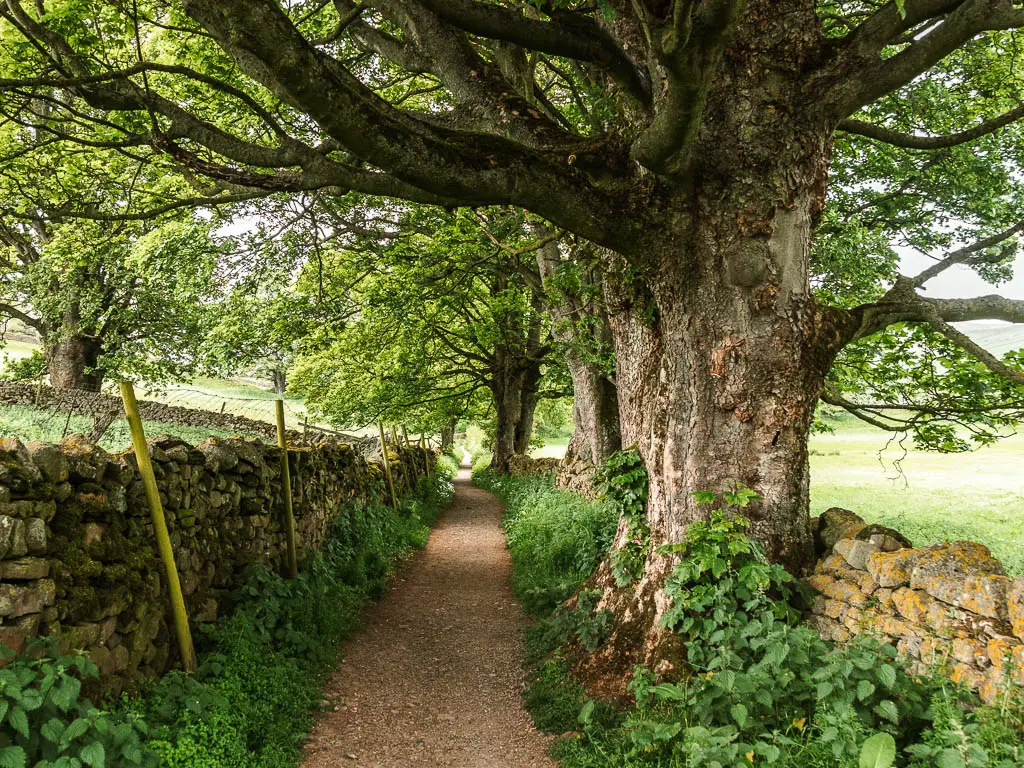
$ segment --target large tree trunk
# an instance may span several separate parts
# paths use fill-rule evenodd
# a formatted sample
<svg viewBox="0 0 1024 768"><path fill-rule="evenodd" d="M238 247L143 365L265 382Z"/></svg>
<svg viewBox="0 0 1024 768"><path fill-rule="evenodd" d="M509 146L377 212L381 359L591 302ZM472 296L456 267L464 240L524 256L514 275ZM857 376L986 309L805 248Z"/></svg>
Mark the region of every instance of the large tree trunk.
<svg viewBox="0 0 1024 768"><path fill-rule="evenodd" d="M55 389L65 390L74 389L80 390L99 391L103 378L103 372L97 369L99 358L103 351L102 346L98 340L78 335L68 335L51 345L47 345L45 354L51 386Z"/></svg>
<svg viewBox="0 0 1024 768"><path fill-rule="evenodd" d="M617 588L606 563L595 576L595 584L605 591L604 604L618 617L615 632L600 653L605 656L604 673L621 673L620 683L637 662L668 669L681 662L675 638L659 626L668 602L661 588L675 560L654 553L660 545L684 540L689 524L709 517L711 506L697 503L694 492L750 488L762 497L743 511L752 521L752 535L763 543L770 558L798 571L811 563L813 553L809 519L808 434L829 361L817 357L819 318L811 298L806 271L810 234L810 200L795 208L778 211L771 221L771 236L751 239L729 225L736 215L713 216L694 240L696 270L665 268L644 296L633 285L609 285L618 369L617 381L623 444L636 445L650 476L647 518L650 528L650 546L644 573L634 586ZM720 269L724 250L746 250L744 269ZM623 523L613 546L621 547L628 534ZM638 299L647 302L637 311Z"/></svg>
<svg viewBox="0 0 1024 768"><path fill-rule="evenodd" d="M635 664L646 663L665 672L682 664L677 638L660 627L660 620L669 604L662 587L676 556L656 554L658 546L684 540L689 524L709 517L712 506L697 503L694 492L750 488L762 497L742 511L752 520L751 535L762 543L770 558L800 572L814 558L809 520L808 436L813 413L836 347L829 339L831 323L815 305L808 278L813 224L823 207L830 129L807 120L791 105L800 103L802 85L774 55L775 37L788 55L803 56L798 39L818 33L795 18L772 28L745 27L730 45L751 47L749 56L724 58L695 150L689 188L674 190L658 203L666 231L662 249L639 262L637 255L604 254L605 294L616 350L619 409L623 445L636 445L649 474L648 517L650 540L644 572L633 586L617 588L606 563L595 576L595 585L604 591L602 605L616 614L616 627L594 667L623 682ZM621 524L614 546L620 547L627 537Z"/></svg>

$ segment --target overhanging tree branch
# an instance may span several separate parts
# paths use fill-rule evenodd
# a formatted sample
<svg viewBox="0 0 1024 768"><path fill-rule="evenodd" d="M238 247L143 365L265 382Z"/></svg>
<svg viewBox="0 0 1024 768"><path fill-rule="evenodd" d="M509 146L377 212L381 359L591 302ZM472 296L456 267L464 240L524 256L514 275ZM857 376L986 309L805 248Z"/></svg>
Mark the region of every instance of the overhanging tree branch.
<svg viewBox="0 0 1024 768"><path fill-rule="evenodd" d="M1014 7L1012 0L961 0L954 2L939 0L908 0L904 3L906 16L902 18L896 2L889 2L848 37L837 59L829 69L835 81L826 100L827 109L837 124L863 106L907 84L971 39L984 32L1024 27L1024 10ZM935 19L935 23L918 34L906 48L890 57L882 59L883 50L893 43L893 38L930 19Z"/></svg>
<svg viewBox="0 0 1024 768"><path fill-rule="evenodd" d="M917 150L931 150L947 148L970 142L983 136L991 134L1008 125L1024 117L1024 101L1019 106L996 117L982 122L972 128L952 134L937 136L921 136L899 132L882 126L854 119L842 120L838 126L839 130L873 139L898 147Z"/></svg>
<svg viewBox="0 0 1024 768"><path fill-rule="evenodd" d="M998 263L1007 259L1009 255L1002 251L986 252L1008 240L1024 230L1024 220L1006 229L955 251L926 269L911 279L913 287L919 287L951 267L959 264L972 265Z"/></svg>
<svg viewBox="0 0 1024 768"><path fill-rule="evenodd" d="M555 13L551 21L528 18L517 10L470 0L417 0L418 4L431 10L448 24L478 36L514 43L530 50L596 64L606 70L635 98L644 104L650 101L650 86L631 59L607 33L591 20L576 13Z"/></svg>

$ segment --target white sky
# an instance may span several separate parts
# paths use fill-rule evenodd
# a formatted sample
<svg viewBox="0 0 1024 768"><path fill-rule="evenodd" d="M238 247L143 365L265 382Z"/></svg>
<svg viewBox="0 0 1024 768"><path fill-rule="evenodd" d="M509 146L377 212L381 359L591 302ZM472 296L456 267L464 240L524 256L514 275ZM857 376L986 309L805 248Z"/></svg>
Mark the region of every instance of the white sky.
<svg viewBox="0 0 1024 768"><path fill-rule="evenodd" d="M967 298L995 293L1012 299L1024 299L1024 269L1018 260L1016 274L1012 280L997 286L985 282L970 269L963 266L954 266L927 283L924 295L935 298ZM930 259L908 249L900 248L902 274L909 276L918 274L934 262Z"/></svg>

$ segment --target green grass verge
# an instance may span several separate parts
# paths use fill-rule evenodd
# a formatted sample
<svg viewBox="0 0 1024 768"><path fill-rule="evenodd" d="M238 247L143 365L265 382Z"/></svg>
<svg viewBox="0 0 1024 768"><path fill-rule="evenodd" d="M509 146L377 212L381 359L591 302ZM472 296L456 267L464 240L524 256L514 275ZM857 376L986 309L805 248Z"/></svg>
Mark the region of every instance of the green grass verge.
<svg viewBox="0 0 1024 768"><path fill-rule="evenodd" d="M846 416L834 421L835 433L811 437L811 497L812 515L837 505L854 511L870 522L879 522L901 531L919 546L959 539L973 540L989 546L1010 575L1024 575L1024 471L1024 435L1018 435L968 453L940 454L904 449L879 430Z"/></svg>

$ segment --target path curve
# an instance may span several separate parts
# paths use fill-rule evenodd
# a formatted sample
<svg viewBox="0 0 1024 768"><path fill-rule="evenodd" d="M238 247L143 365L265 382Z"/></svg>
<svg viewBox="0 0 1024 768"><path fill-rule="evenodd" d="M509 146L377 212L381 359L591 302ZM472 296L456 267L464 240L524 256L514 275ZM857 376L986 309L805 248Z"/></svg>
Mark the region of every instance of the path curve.
<svg viewBox="0 0 1024 768"><path fill-rule="evenodd" d="M522 666L522 634L526 621L520 606L514 602L509 585L511 567L500 523L502 506L495 496L472 485L465 469L455 479L455 502L442 515L425 549L368 616L365 626L343 647L343 660L325 688L325 699L337 698L336 708L316 723L303 768L419 768L547 768L556 764L545 755L551 739L535 731L521 701L524 674Z"/></svg>

